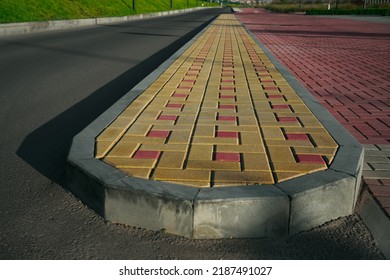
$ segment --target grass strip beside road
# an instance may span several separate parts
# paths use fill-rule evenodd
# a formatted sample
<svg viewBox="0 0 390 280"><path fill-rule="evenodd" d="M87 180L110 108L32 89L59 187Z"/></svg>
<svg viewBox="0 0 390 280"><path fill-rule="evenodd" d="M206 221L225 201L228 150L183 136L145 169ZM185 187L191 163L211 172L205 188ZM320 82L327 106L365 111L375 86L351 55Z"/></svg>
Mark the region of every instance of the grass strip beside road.
<svg viewBox="0 0 390 280"><path fill-rule="evenodd" d="M212 5L207 1L195 0L134 0L135 6L135 11L133 8L133 0L44 0L0 0L0 23L26 22L39 21L77 19L105 17L112 17L155 12L166 11L171 9L170 4L172 2L172 10L175 10L200 6L207 6Z"/></svg>

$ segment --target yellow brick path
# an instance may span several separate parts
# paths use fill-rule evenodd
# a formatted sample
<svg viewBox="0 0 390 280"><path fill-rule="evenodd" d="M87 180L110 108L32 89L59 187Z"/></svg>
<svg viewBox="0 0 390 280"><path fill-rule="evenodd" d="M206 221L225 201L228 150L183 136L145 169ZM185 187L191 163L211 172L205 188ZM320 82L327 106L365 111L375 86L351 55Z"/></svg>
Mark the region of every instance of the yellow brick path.
<svg viewBox="0 0 390 280"><path fill-rule="evenodd" d="M326 130L311 112L233 15L222 15L154 82L113 121L96 139L95 156L131 176L155 180L172 182L199 187L264 184L270 184L325 169L332 160L338 146Z"/></svg>

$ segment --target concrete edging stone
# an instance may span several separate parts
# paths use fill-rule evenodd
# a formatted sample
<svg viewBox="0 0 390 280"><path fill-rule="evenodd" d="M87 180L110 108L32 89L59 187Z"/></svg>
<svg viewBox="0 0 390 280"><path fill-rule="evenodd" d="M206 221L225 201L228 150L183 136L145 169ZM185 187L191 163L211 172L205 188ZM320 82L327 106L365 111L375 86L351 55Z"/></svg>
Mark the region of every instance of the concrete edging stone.
<svg viewBox="0 0 390 280"><path fill-rule="evenodd" d="M204 29L170 58L129 92L95 121L74 138L68 158L68 188L86 204L107 220L152 230L159 230L163 229L167 232L192 238L230 238L283 237L313 228L333 219L352 214L360 191L360 181L363 163L363 148L310 94L248 30L248 32L323 125L332 135L340 147L333 162L328 170L317 172L272 185L207 188L197 188L130 177L118 170L94 158L95 137L163 72L203 33Z"/></svg>

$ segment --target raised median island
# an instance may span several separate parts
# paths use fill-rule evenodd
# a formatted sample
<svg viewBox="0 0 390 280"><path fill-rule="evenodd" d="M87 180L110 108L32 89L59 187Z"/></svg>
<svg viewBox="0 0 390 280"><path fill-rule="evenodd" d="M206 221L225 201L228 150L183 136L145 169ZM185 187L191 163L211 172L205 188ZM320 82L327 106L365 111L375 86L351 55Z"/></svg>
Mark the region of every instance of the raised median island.
<svg viewBox="0 0 390 280"><path fill-rule="evenodd" d="M359 191L363 159L363 148L278 62L260 43L253 38L233 15L222 15L83 131L75 137L68 159L68 185L70 190L90 207L109 221L155 230L165 229L169 233L195 238L259 237L285 236L309 229L341 216L352 214Z"/></svg>

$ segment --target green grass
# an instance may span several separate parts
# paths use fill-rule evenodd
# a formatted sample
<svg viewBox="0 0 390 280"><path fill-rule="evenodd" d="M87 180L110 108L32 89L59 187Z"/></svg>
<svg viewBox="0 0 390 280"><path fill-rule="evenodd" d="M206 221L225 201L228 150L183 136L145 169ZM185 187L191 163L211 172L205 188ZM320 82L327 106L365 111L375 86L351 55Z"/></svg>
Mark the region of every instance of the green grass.
<svg viewBox="0 0 390 280"><path fill-rule="evenodd" d="M0 0L0 23L39 21L90 18L123 16L144 13L149 13L170 10L170 0L135 0L135 10L132 9L133 0ZM203 1L205 6L211 5L208 1L194 0L172 0L173 5L172 10L183 9L189 7L201 6Z"/></svg>

